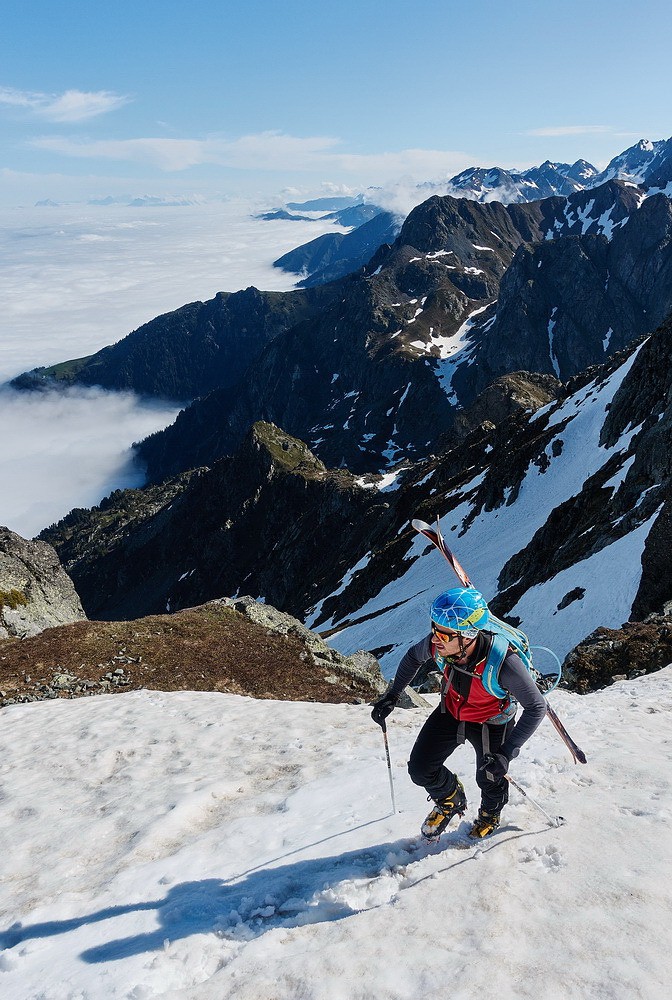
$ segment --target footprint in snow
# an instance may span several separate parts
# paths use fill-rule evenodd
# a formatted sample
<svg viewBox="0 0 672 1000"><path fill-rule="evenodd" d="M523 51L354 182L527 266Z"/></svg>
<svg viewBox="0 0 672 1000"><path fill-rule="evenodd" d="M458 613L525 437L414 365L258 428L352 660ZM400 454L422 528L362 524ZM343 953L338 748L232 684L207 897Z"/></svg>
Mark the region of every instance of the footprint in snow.
<svg viewBox="0 0 672 1000"><path fill-rule="evenodd" d="M644 817L649 817L653 815L653 811L621 805L618 808L620 813L627 816Z"/></svg>
<svg viewBox="0 0 672 1000"><path fill-rule="evenodd" d="M548 872L556 872L567 865L558 847L554 844L550 844L545 847L520 848L519 853L519 863L533 864L543 869Z"/></svg>

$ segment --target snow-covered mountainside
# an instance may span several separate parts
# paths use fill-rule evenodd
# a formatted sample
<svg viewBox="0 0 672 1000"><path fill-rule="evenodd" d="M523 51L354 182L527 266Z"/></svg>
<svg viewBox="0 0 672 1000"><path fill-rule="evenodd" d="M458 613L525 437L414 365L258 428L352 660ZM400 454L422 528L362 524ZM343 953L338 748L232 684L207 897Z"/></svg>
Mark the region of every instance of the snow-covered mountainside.
<svg viewBox="0 0 672 1000"><path fill-rule="evenodd" d="M672 140L663 140L653 141L642 138L640 141L612 159L603 172L594 177L594 183L599 184L607 180L615 179L628 180L637 184L645 184L651 175L659 166L663 159L668 156L672 145Z"/></svg>
<svg viewBox="0 0 672 1000"><path fill-rule="evenodd" d="M597 169L583 159L572 165L546 161L539 166L523 171L506 170L498 167L487 168L471 167L452 177L442 188L442 194L468 198L482 202L498 201L506 204L527 202L556 195L567 196L588 186L598 173ZM439 184L431 184L426 187L439 188Z"/></svg>
<svg viewBox="0 0 672 1000"><path fill-rule="evenodd" d="M636 601L640 615L659 609L672 592L672 579L663 554L668 530L672 424L669 393L672 328L668 323L647 343L558 402L547 405L529 417L512 418L499 429L477 428L461 449L451 449L436 462L420 466L394 484L406 498L409 519L413 515L412 501L426 520L441 514L447 540L488 600L497 596L496 611L518 618L535 643L552 647L561 658L582 638L600 625L616 627L629 618ZM407 524L399 523L400 540L391 561L389 549L364 551L335 594L313 610L311 625L334 632L329 640L344 652L363 646L378 650L388 677L394 671L402 651L426 631L427 609L434 594L455 582L447 565Z"/></svg>
<svg viewBox="0 0 672 1000"><path fill-rule="evenodd" d="M672 964L659 929L670 925L671 763L668 716L672 708L672 667L658 673L586 696L557 691L549 698L588 758L586 766L574 765L550 724L544 723L512 766L512 775L551 817L563 816L567 823L556 828L514 788L499 830L490 840L463 847L463 832L478 805L471 750L461 747L453 758L470 799L467 816L436 845L422 844L417 831L427 809L424 791L411 784L404 765L426 710L396 711L387 723L398 812L393 816L383 743L367 707L259 701L215 693L134 693L5 709L0 741L3 775L0 840L5 874L0 885L0 978L4 1000L149 1000L167 995L178 1000L417 1000L447 983L455 1000L487 995L522 1000L653 999L664 995Z"/></svg>

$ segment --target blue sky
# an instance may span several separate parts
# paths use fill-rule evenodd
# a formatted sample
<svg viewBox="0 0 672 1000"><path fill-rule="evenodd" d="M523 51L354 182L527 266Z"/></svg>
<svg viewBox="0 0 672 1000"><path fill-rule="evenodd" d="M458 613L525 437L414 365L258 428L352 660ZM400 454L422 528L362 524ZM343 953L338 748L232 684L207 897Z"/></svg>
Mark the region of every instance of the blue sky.
<svg viewBox="0 0 672 1000"><path fill-rule="evenodd" d="M330 5L303 0L230 2L158 0L5 0L0 50L0 198L4 204L128 193L270 194L289 187L305 194L341 187L355 190L409 176L418 181L448 176L471 164L524 167L548 158L571 162L582 155L599 166L640 138L666 138L671 135L668 62L672 10L667 2L645 2L637 8L620 0L556 3L482 0L478 6L450 0L344 0Z"/></svg>

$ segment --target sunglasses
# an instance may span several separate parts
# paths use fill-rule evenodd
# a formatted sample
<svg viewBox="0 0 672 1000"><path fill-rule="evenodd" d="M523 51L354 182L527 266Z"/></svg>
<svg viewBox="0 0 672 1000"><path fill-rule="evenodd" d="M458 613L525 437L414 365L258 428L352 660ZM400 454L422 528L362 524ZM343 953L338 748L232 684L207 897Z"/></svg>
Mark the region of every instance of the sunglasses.
<svg viewBox="0 0 672 1000"><path fill-rule="evenodd" d="M431 625L431 633L438 638L444 641L449 642L459 637L460 633L458 632L444 631L440 629L433 623Z"/></svg>

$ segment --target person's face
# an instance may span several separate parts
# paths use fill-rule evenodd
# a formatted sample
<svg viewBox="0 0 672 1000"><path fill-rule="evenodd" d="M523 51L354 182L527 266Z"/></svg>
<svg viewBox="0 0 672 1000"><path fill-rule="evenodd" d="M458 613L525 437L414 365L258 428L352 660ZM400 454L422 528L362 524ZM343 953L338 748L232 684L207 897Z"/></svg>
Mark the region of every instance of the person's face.
<svg viewBox="0 0 672 1000"><path fill-rule="evenodd" d="M432 634L438 651L441 656L452 657L459 656L461 652L460 637L459 632L442 629L432 623L431 628ZM465 650L472 645L474 639L468 639L463 637L462 643Z"/></svg>

